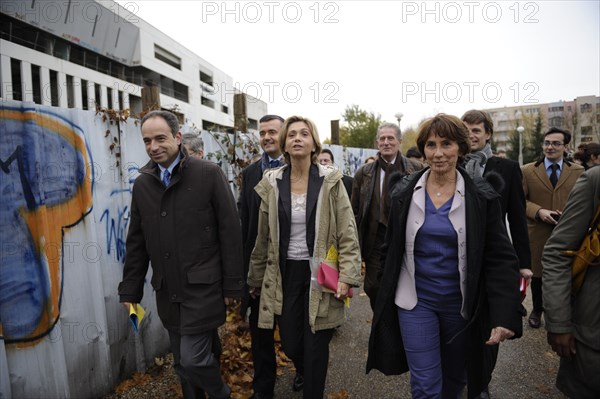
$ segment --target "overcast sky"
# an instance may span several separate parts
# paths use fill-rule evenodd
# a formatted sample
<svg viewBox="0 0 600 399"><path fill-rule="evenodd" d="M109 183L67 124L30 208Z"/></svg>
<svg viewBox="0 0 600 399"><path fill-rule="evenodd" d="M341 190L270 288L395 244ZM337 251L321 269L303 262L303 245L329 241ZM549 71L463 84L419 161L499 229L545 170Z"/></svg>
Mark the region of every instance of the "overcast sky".
<svg viewBox="0 0 600 399"><path fill-rule="evenodd" d="M296 113L316 120L322 140L329 136L330 119L339 119L347 105L354 104L380 115L384 121L396 121L395 114L403 113L402 127L416 126L421 119L442 112L458 115L471 108L488 108L568 100L584 95L600 95L600 0L585 1L474 1L456 2L434 1L256 1L118 1L124 6L232 77L235 84L268 103L270 112L286 117Z"/></svg>

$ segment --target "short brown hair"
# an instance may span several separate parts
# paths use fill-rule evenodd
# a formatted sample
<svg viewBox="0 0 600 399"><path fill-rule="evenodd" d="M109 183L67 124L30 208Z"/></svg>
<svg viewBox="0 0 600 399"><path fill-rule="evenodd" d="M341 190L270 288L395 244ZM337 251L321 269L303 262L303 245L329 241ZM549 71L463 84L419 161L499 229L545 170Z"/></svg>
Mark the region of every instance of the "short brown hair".
<svg viewBox="0 0 600 399"><path fill-rule="evenodd" d="M320 142L316 125L310 119L299 116L291 116L286 119L283 124L280 131L279 136L279 142L280 148L285 160L288 165L290 164L290 157L285 149L285 145L288 132L290 125L297 122L304 122L308 127L312 138L315 144L316 149L311 158L311 162L315 164L318 163L318 156L321 152L322 146Z"/></svg>
<svg viewBox="0 0 600 399"><path fill-rule="evenodd" d="M436 135L443 138L446 138L457 143L459 147L459 154L457 166L461 165L464 161L464 156L469 153L470 149L468 134L468 130L466 126L458 117L441 113L422 122L418 129L417 145L421 153L425 154L424 150L427 139L432 135Z"/></svg>
<svg viewBox="0 0 600 399"><path fill-rule="evenodd" d="M476 124L483 123L485 131L490 134L490 138L488 141L492 139L493 133L493 121L490 115L486 111L478 110L470 110L465 113L461 118L463 122L470 124Z"/></svg>

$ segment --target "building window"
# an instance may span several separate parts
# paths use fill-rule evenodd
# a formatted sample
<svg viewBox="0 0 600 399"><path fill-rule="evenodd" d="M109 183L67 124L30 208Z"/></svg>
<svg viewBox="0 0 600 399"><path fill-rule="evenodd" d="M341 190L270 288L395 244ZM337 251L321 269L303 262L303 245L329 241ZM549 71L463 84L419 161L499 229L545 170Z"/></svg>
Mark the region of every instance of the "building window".
<svg viewBox="0 0 600 399"><path fill-rule="evenodd" d="M215 105L214 101L207 98L203 96L201 96L201 104L203 105L214 109L214 105Z"/></svg>
<svg viewBox="0 0 600 399"><path fill-rule="evenodd" d="M59 106L59 93L58 76L58 72L53 70L50 70L50 85L51 101L51 105L54 106Z"/></svg>
<svg viewBox="0 0 600 399"><path fill-rule="evenodd" d="M66 76L66 84L67 100L67 104L68 108L74 108L75 106L74 91L74 83L73 76L67 75Z"/></svg>
<svg viewBox="0 0 600 399"><path fill-rule="evenodd" d="M82 109L87 110L89 109L88 104L89 104L88 91L88 82L82 78L81 83L82 105Z"/></svg>
<svg viewBox="0 0 600 399"><path fill-rule="evenodd" d="M225 105L221 105L221 111L226 114L228 114L228 107Z"/></svg>
<svg viewBox="0 0 600 399"><path fill-rule="evenodd" d="M41 80L40 69L38 65L31 64L32 85L33 101L37 104L42 104Z"/></svg>
<svg viewBox="0 0 600 399"><path fill-rule="evenodd" d="M97 106L101 104L101 88L100 84L95 83L94 86L94 102L96 105Z"/></svg>
<svg viewBox="0 0 600 399"><path fill-rule="evenodd" d="M556 127L562 127L564 124L564 118L560 116L556 116L549 119L550 125Z"/></svg>
<svg viewBox="0 0 600 399"><path fill-rule="evenodd" d="M185 102L189 102L188 87L182 84L167 77L160 75L160 89L161 93Z"/></svg>
<svg viewBox="0 0 600 399"><path fill-rule="evenodd" d="M592 111L592 104L588 103L587 103L580 105L580 111L583 113L587 113Z"/></svg>
<svg viewBox="0 0 600 399"><path fill-rule="evenodd" d="M110 109L114 109L113 100L113 92L112 88L107 87L107 108Z"/></svg>
<svg viewBox="0 0 600 399"><path fill-rule="evenodd" d="M118 98L119 110L124 110L124 97L123 99L124 94L123 91L119 91L118 94Z"/></svg>
<svg viewBox="0 0 600 399"><path fill-rule="evenodd" d="M254 119L250 118L248 118L248 127L249 129L258 130L258 121Z"/></svg>
<svg viewBox="0 0 600 399"><path fill-rule="evenodd" d="M11 58L11 67L12 89L12 95L14 100L21 101L23 100L22 93L22 88L21 65L21 61L17 59Z"/></svg>
<svg viewBox="0 0 600 399"><path fill-rule="evenodd" d="M180 58L163 48L155 44L154 46L155 54L155 58L160 60L180 70L181 70L181 58Z"/></svg>
<svg viewBox="0 0 600 399"><path fill-rule="evenodd" d="M210 86L213 86L213 79L212 74L207 73L201 70L200 71L200 80L204 83Z"/></svg>
<svg viewBox="0 0 600 399"><path fill-rule="evenodd" d="M131 114L136 115L137 115L142 112L142 104L141 97L130 94L129 96L130 108Z"/></svg>
<svg viewBox="0 0 600 399"><path fill-rule="evenodd" d="M582 138L592 136L592 131L593 133L592 126L582 126L581 129L581 134Z"/></svg>

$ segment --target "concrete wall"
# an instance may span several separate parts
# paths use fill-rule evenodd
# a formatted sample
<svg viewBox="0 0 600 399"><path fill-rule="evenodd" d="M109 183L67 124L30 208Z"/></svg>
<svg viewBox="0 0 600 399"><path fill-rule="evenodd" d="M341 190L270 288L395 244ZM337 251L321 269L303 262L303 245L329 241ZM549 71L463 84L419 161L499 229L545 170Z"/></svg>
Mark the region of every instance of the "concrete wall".
<svg viewBox="0 0 600 399"><path fill-rule="evenodd" d="M168 338L158 318L149 277L142 303L147 312L139 335L133 332L126 313L118 302L117 286L122 274L132 183L140 167L148 161L138 128L132 120L118 128L92 111L49 107L26 103L3 101L0 105L0 218L1 253L0 284L0 398L33 398L98 397L113 390L118 381L138 369L143 369L168 348Z"/></svg>
<svg viewBox="0 0 600 399"><path fill-rule="evenodd" d="M117 383L136 370L143 370L152 364L154 357L168 351L168 337L158 317L149 275L142 304L147 311L139 335L133 332L126 313L118 302L117 287L122 275L132 185L140 167L148 161L137 123L133 119L118 126L93 111L66 109L12 101L0 101L0 302L0 398L82 398L99 397L113 390ZM377 151L332 146L336 162L345 173L352 175L365 158ZM203 132L206 153L225 150L210 134ZM230 179L234 180L233 172L227 162L220 162Z"/></svg>

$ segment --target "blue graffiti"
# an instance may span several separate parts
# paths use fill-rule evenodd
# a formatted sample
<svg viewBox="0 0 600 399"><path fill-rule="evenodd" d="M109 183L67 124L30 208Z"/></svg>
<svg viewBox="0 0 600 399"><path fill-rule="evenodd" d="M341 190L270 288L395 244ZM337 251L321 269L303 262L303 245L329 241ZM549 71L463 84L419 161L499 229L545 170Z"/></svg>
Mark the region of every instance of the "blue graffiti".
<svg viewBox="0 0 600 399"><path fill-rule="evenodd" d="M111 217L110 209L106 209L102 214L99 222L105 221L105 228L107 247L107 254L110 255L114 245L115 254L117 261L123 262L125 258L126 248L126 235L128 224L128 212L129 214L128 206L125 207L117 211L117 218Z"/></svg>
<svg viewBox="0 0 600 399"><path fill-rule="evenodd" d="M45 249L53 245L59 246L65 228L74 226L91 211L91 204L79 202L81 209L72 208L72 214L54 214L54 219L46 218L55 208L81 196L81 190L90 176L86 175L86 165L89 155L82 130L71 121L56 113L47 111L41 107L31 108L23 106L0 106L0 211L0 240L2 247L0 274L0 322L3 328L3 339L7 342L22 342L36 340L51 330L58 318L62 296L62 263L46 258ZM86 148L82 150L76 146L76 142L85 143Z"/></svg>

